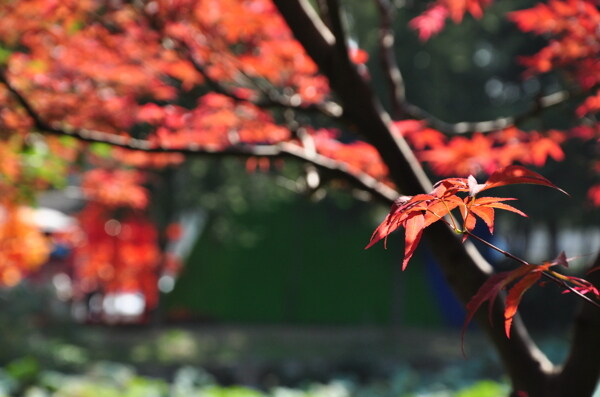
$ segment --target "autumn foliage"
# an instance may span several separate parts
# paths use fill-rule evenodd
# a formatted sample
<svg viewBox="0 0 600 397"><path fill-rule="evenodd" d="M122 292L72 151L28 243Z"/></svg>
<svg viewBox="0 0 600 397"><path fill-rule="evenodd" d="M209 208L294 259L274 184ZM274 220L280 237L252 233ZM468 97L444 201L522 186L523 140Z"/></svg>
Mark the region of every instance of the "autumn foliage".
<svg viewBox="0 0 600 397"><path fill-rule="evenodd" d="M350 100L335 90L334 75L325 72L348 62L366 84L370 83L367 52L340 39L342 19L333 12L321 22L330 34L320 50L335 48L338 64L319 64L319 51L309 51L295 38L277 0L162 0L127 2L20 0L0 4L0 198L0 285L13 286L44 263L50 252L47 237L26 221L22 204L31 204L36 192L66 186L68 177L78 179L78 187L87 204L77 216L80 229L73 235L73 280L78 298L92 293L141 292L149 309L158 303L157 281L163 272L177 269L176 261L164 250L164 232L150 218L152 171L182 164L185 155L232 155L245 159L248 170L271 170L272 159L295 159L309 164L343 182L338 186L354 186L390 203L397 197L390 212L373 234L368 248L401 227L405 234L404 270L428 227L441 221L465 240L478 239L473 230L481 221L493 233L498 209L526 216L513 205L513 198L486 196L490 189L513 184L535 184L561 190L530 168L565 160L564 146L573 140L596 144L599 137L600 81L600 13L595 0L553 0L507 14L514 27L528 35L546 40L536 53L519 58L525 79L553 73L560 75L566 90L535 98L533 109L498 122L449 125L411 105L396 109L399 116L385 124L391 142L407 142L411 153L433 174L445 177L426 193L401 195L394 162L382 155L382 147L345 107ZM568 261L563 257L540 264L531 264L493 247L518 263L517 269L491 276L467 306L469 320L484 302L493 302L501 291L508 291L504 313L507 337L522 295L544 277L597 305L598 289L584 279L563 275L554 269ZM465 18L480 19L493 0L437 0L419 3L419 13L409 24L421 41L435 40L449 21L459 23ZM574 118L561 128L543 125L526 126L520 122L569 99ZM591 204L600 205L600 184L588 191ZM584 159L588 173L600 172L597 160ZM476 180L490 175L483 184Z"/></svg>

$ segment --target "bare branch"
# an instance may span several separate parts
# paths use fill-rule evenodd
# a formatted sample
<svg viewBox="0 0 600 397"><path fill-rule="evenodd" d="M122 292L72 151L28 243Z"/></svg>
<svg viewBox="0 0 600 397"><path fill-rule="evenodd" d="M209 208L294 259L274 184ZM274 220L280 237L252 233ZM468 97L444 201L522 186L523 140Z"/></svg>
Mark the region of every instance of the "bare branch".
<svg viewBox="0 0 600 397"><path fill-rule="evenodd" d="M539 115L540 112L547 109L561 104L574 97L582 95L582 92L575 90L563 90L544 96L538 97L528 109L518 115L498 118L493 120L470 122L449 123L444 121L429 113L420 107L404 102L402 104L402 109L405 115L411 118L426 120L430 126L446 134L452 135L461 134L468 134L478 132L485 133L495 131L516 125L526 120Z"/></svg>
<svg viewBox="0 0 600 397"><path fill-rule="evenodd" d="M395 9L389 0L376 0L380 16L379 41L380 58L383 70L387 81L389 85L391 112L392 118L399 119L404 112L405 92L405 85L399 68L396 62L394 50L394 42L393 19L395 15Z"/></svg>

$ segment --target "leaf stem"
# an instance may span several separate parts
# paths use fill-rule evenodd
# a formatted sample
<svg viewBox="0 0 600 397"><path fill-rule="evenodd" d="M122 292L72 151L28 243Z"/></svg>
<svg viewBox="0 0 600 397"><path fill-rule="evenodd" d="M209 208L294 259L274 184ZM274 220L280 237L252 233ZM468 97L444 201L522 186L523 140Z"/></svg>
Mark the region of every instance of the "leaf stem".
<svg viewBox="0 0 600 397"><path fill-rule="evenodd" d="M450 208L448 206L446 201L442 198L441 200L444 205L445 206L452 223L452 226L455 232L461 232L457 225L453 215L451 212Z"/></svg>
<svg viewBox="0 0 600 397"><path fill-rule="evenodd" d="M500 248L478 236L467 230L466 230L462 232L477 240L500 253L507 257L520 263L526 265L531 265L531 264L523 259L516 256Z"/></svg>

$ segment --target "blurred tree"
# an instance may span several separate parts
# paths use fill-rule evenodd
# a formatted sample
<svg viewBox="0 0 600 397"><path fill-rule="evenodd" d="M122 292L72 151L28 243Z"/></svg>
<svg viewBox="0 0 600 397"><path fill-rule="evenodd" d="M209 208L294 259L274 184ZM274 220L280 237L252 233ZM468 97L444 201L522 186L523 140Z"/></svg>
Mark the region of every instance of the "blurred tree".
<svg viewBox="0 0 600 397"><path fill-rule="evenodd" d="M277 171L279 159L295 159L306 165L294 186L315 198L325 186L350 188L361 197L392 204L400 193L414 195L432 190L421 162L437 175L481 175L516 162L533 166L566 159L561 144L575 140L594 148L598 137L600 16L595 0L554 0L507 14L521 31L548 37L547 43L534 38L531 45L505 39L506 32L516 29L499 18L504 8L485 18L482 11L492 0L437 0L426 3L375 1L369 8L358 2L347 3L351 13L336 0L274 0L224 1L159 0L124 2L21 0L0 5L0 84L0 127L4 157L0 184L7 214L37 191L64 183L60 176L84 173L81 191L90 201L81 218L84 233L77 242L73 276L79 295L143 291L151 305L160 273L176 266L161 246L163 239L148 218L148 185L156 181L150 169L179 166L184 156L228 156L246 159L247 170ZM517 394L533 396L592 395L600 370L599 310L587 304L576 320L571 355L559 370L535 347L521 321L516 317L510 340L482 314L477 317L501 356ZM451 229L438 222L425 233L451 287L464 302L471 299L492 273L492 268L469 243L463 244ZM536 50L522 60L528 80L521 85L509 79L515 66L494 48L513 45ZM358 47L363 36L376 42L386 92L376 94L372 87L374 57ZM4 284L13 284L44 257L37 252L35 258L18 259ZM483 22L466 19L471 31L450 30L436 38L448 21L461 22L467 13ZM596 179L597 166L594 158L582 156L579 169ZM443 81L442 85L417 85L418 69L432 72L427 82ZM498 301L490 311L498 324L504 317L503 303ZM361 18L378 15L376 29L364 30ZM470 62L491 70L487 77L471 72ZM470 118L472 105L499 105L494 111L481 109ZM596 185L587 194L597 205L600 190ZM447 83L444 70L455 72L455 84ZM19 232L19 241L38 238L30 233ZM497 117L496 112L508 112L503 117L477 122L478 117ZM424 46L418 45L407 27L416 31ZM415 78L404 80L402 70L410 74L412 64ZM31 147L48 155L31 157ZM435 47L443 61L431 55ZM8 233L4 240L16 241Z"/></svg>

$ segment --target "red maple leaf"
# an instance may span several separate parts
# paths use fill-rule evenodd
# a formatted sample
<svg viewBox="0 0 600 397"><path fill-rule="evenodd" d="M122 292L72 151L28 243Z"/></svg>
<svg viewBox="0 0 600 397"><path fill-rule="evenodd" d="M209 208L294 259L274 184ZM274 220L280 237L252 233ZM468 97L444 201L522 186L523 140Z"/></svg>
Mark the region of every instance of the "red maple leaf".
<svg viewBox="0 0 600 397"><path fill-rule="evenodd" d="M516 269L492 275L480 288L466 306L467 314L462 332L463 336L469 323L479 308L487 301L490 315L492 308L497 297L502 290L507 291L504 313L504 325L506 337L510 338L512 323L524 294L541 279L544 274L550 275L552 279L562 280L567 288L565 292L573 291L584 295L590 293L596 296L600 296L598 289L588 281L577 277L563 275L555 271L549 270L554 266L559 265L568 267L568 260L562 251L557 258L541 265L529 264L524 264Z"/></svg>
<svg viewBox="0 0 600 397"><path fill-rule="evenodd" d="M445 21L448 16L448 9L442 5L438 4L430 8L420 15L410 21L409 26L414 29L417 30L420 41L427 41L433 36L441 31L445 25Z"/></svg>
<svg viewBox="0 0 600 397"><path fill-rule="evenodd" d="M536 184L551 187L567 194L563 190L557 187L544 177L521 166L509 166L494 172L485 183L479 184L473 176L466 178L447 178L436 183L431 193L412 196L400 196L393 205L389 213L381 224L376 228L366 248L369 248L382 239L386 242L388 235L403 226L405 230L405 253L402 265L404 271L415 251L425 228L438 221L442 221L448 224L458 233L463 234L463 240L469 237L476 224L477 218L483 220L492 233L494 228L494 213L497 208L526 216L523 212L503 202L515 199L509 198L487 197L476 197L480 192L496 187L513 184ZM461 214L462 226L461 228L450 212L458 207ZM465 194L465 197L458 197L459 193ZM450 220L443 219L449 214Z"/></svg>

